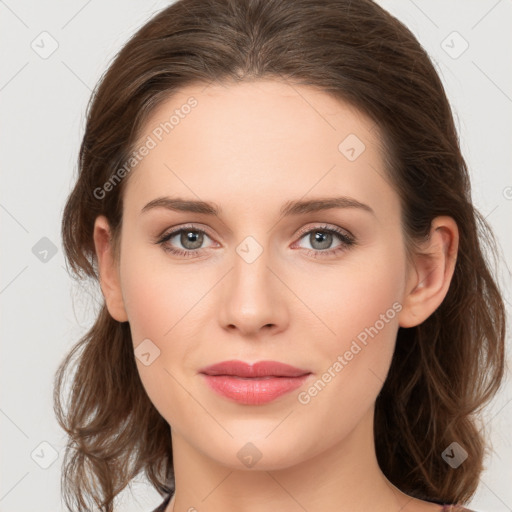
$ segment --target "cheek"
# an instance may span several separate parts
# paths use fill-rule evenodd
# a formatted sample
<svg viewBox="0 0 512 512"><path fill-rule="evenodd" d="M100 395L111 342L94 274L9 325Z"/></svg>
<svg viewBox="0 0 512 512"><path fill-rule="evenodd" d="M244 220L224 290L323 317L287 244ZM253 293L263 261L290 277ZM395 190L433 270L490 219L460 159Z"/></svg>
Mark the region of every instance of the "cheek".
<svg viewBox="0 0 512 512"><path fill-rule="evenodd" d="M311 311L315 312L334 336L330 337L346 340L356 336L366 328L378 323L377 328L382 329L381 315L385 315L386 327L389 323L397 324L396 315L398 307L392 305L402 300L402 292L404 285L404 261L396 251L383 245L371 248L341 262L338 266L327 269L319 269L301 273L308 278L295 279L296 283L294 290L304 301Z"/></svg>
<svg viewBox="0 0 512 512"><path fill-rule="evenodd" d="M201 326L206 317L203 309L208 302L207 293L215 282L216 276L206 275L206 270L200 271L194 270L192 265L178 265L170 263L161 255L155 259L155 251L142 248L137 249L133 243L130 251L126 251L121 259L121 278L124 302L128 317L135 355L142 351L143 346L149 347L149 351L157 355L148 367L136 357L136 363L142 383L149 397L161 414L169 420L174 417L173 410L185 407L190 399L179 384L187 372L193 372L196 368L188 368L197 348L196 344L201 332Z"/></svg>
<svg viewBox="0 0 512 512"><path fill-rule="evenodd" d="M161 257L155 258L156 251L134 248L121 259L121 278L124 302L133 336L134 345L138 344L144 338L154 339L156 343L160 343L171 335L174 327L182 328L186 321L187 312L193 308L198 302L207 289L207 282L202 284L196 273L186 270L185 266L173 265Z"/></svg>
<svg viewBox="0 0 512 512"><path fill-rule="evenodd" d="M404 284L404 260L391 245L378 245L355 259L327 273L319 272L314 278L309 279L301 292L303 297L308 297L308 304L311 310L318 312L323 324L322 329L326 334L315 348L324 362L324 368L337 376L333 388L343 388L344 396L355 399L368 392L369 397L377 394L385 379L392 359L398 328L398 315L401 310L402 291ZM311 293L311 285L314 280L316 293Z"/></svg>
<svg viewBox="0 0 512 512"><path fill-rule="evenodd" d="M151 252L143 249L135 249L135 242L121 260L121 277L124 302L128 317L136 359L135 360L141 381L152 403L166 420L174 423L175 416L180 417L190 398L182 389L178 383L183 381L182 377L177 371L190 348L187 337L183 335L183 329L190 319L186 314L200 298L200 291L190 286L190 278L175 268L168 266L156 265ZM149 364L145 364L139 354L149 351L150 357Z"/></svg>

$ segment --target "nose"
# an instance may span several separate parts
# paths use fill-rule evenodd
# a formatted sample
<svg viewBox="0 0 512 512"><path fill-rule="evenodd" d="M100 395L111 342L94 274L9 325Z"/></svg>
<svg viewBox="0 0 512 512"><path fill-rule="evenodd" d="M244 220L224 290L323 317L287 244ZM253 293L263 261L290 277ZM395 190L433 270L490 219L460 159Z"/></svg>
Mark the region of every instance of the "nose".
<svg viewBox="0 0 512 512"><path fill-rule="evenodd" d="M270 265L268 251L264 250L254 261L245 258L237 253L234 256L233 266L224 279L221 296L221 305L219 309L219 320L223 329L236 330L243 336L256 336L268 333L276 334L286 328L288 323L288 313L285 302L285 293L286 287L279 278L278 273Z"/></svg>

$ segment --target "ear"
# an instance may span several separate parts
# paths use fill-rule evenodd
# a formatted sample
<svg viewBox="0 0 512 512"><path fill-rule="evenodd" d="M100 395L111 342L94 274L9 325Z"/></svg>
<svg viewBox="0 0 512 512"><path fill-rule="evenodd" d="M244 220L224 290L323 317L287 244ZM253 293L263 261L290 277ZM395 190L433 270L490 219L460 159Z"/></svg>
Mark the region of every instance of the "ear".
<svg viewBox="0 0 512 512"><path fill-rule="evenodd" d="M420 253L414 255L414 265L409 270L406 288L401 310L398 318L400 327L413 327L419 325L431 315L440 305L447 294L454 271L458 251L459 235L457 224L450 216L438 216L432 222L429 238L420 248Z"/></svg>
<svg viewBox="0 0 512 512"><path fill-rule="evenodd" d="M128 320L124 305L121 289L118 262L114 259L111 231L108 221L105 216L98 216L95 221L93 237L98 265L100 284L107 308L111 316L116 320L120 322L124 322Z"/></svg>

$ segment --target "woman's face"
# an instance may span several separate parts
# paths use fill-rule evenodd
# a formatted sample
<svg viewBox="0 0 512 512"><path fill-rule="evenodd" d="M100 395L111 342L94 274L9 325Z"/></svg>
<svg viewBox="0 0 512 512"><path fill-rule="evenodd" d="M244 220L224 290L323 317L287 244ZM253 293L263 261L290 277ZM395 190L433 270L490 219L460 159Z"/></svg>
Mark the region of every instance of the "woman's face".
<svg viewBox="0 0 512 512"><path fill-rule="evenodd" d="M158 107L145 126L138 145L140 160L129 174L124 196L119 268L123 305L130 325L139 373L149 398L171 426L173 437L229 468L244 468L245 455L261 456L256 465L262 469L283 469L341 444L361 421L373 414L374 403L386 377L392 357L408 277L398 195L386 180L377 127L359 112L315 89L270 80L221 86L188 86ZM239 386L257 386L255 382L223 378L242 398L237 400L214 391L200 369L227 360L283 362L310 373L292 390L278 396L263 393L244 395ZM212 215L203 207L172 209L172 199L193 204L204 201L219 211ZM319 200L329 202L330 208L320 208ZM280 387L279 376L268 383Z"/></svg>

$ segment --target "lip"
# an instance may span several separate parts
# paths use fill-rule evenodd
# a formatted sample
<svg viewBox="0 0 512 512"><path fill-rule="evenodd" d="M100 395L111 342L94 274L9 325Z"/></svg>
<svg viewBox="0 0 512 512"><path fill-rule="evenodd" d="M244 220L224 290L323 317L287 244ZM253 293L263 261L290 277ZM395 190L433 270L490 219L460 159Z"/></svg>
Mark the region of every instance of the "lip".
<svg viewBox="0 0 512 512"><path fill-rule="evenodd" d="M237 360L224 361L201 369L198 372L213 376L217 376L221 375L228 376L234 376L246 378L271 377L299 377L311 373L309 370L302 369L283 363L275 361L261 361L251 364Z"/></svg>
<svg viewBox="0 0 512 512"><path fill-rule="evenodd" d="M300 387L312 372L275 361L261 361L252 365L242 361L230 360L206 367L198 372L203 375L206 382L211 389L221 395L240 404L253 405L259 405L270 402L282 395Z"/></svg>

